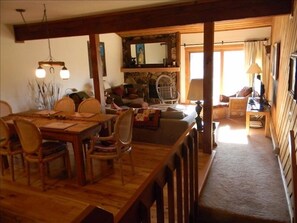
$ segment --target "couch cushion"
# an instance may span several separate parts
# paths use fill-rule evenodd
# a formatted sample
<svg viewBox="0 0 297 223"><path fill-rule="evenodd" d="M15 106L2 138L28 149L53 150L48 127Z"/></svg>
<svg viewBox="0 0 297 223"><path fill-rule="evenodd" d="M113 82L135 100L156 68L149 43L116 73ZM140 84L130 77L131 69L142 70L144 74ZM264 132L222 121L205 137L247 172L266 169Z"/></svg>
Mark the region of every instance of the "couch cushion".
<svg viewBox="0 0 297 223"><path fill-rule="evenodd" d="M174 119L183 119L186 115L181 111L164 111L162 112L161 113L161 118Z"/></svg>

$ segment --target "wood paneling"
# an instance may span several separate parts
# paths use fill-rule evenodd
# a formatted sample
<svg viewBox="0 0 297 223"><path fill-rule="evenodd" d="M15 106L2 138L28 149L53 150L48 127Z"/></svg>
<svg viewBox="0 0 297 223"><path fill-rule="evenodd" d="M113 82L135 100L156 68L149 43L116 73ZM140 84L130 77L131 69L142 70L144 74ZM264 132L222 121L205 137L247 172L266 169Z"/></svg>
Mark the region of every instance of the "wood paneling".
<svg viewBox="0 0 297 223"><path fill-rule="evenodd" d="M115 13L103 14L97 16L83 17L57 21L48 22L47 27L42 23L19 25L14 25L15 41L21 41L39 39L75 36L96 34L120 32L160 27L178 26L218 21L276 15L287 14L291 12L291 0L243 0L239 1L229 0L219 1L204 2L194 1L166 6L149 8Z"/></svg>
<svg viewBox="0 0 297 223"><path fill-rule="evenodd" d="M275 17L273 21L272 32L272 44L279 41L281 45L280 58L279 79L277 80L270 79L276 83L272 85L277 87L276 102L272 107L272 120L276 129L276 134L279 142L280 150L279 158L285 181L284 184L287 191L287 197L292 199L293 195L292 174L292 167L290 157L288 138L290 130L294 130L296 138L297 124L297 109L296 102L289 93L288 89L289 67L289 61L291 53L297 50L297 35L296 37L297 29L297 3L295 0L294 17L288 15ZM294 205L292 200L290 200L292 207L290 207L290 213L293 213ZM273 88L268 90L272 92Z"/></svg>

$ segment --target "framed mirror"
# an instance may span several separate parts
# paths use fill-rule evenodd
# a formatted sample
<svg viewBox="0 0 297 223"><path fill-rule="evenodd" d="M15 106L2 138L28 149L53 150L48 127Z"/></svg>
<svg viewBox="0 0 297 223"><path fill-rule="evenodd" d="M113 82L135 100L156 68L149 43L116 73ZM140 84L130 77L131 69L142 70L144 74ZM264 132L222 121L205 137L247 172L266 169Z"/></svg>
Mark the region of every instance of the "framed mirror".
<svg viewBox="0 0 297 223"><path fill-rule="evenodd" d="M170 66L175 65L176 56L174 55L176 47L172 40L174 40L175 44L175 35L173 39L171 34L164 35L145 36L139 37L129 37L123 38L123 55L124 67L130 68L137 67L141 67L145 68L152 67L166 67Z"/></svg>

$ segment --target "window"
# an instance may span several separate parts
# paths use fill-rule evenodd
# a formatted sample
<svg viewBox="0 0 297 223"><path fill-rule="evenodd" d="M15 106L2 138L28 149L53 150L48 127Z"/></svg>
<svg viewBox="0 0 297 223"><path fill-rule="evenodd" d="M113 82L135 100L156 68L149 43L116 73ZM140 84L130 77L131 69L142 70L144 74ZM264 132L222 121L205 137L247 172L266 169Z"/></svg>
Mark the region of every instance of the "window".
<svg viewBox="0 0 297 223"><path fill-rule="evenodd" d="M214 53L213 86L213 103L219 102L219 98L220 94L228 95L233 95L244 86L248 85L248 81L246 73L244 69L244 54L243 45L234 45L228 46L215 47ZM187 48L186 51L187 58L186 65L186 76L187 80L186 83L189 83L191 79L198 78L203 78L203 48L201 47L199 48ZM185 87L188 89L188 86Z"/></svg>

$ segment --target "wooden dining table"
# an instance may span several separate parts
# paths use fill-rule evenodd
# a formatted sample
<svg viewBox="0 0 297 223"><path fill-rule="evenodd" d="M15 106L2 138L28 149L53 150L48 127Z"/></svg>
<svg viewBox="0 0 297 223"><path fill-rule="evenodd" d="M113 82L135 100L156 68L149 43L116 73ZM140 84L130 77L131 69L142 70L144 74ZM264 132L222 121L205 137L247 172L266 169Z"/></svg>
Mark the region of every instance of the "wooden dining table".
<svg viewBox="0 0 297 223"><path fill-rule="evenodd" d="M60 112L49 110L43 110L41 111L28 111L9 115L3 118L9 126L11 131L15 133L15 129L13 124L13 120L20 118L26 119L34 123L40 130L42 134L43 139L59 140L72 143L76 169L76 176L78 185L86 185L86 178L82 144L85 139L89 138L100 131L103 125L107 125L109 129L112 128L112 124L116 117L116 115L103 114L81 113L70 113Z"/></svg>

